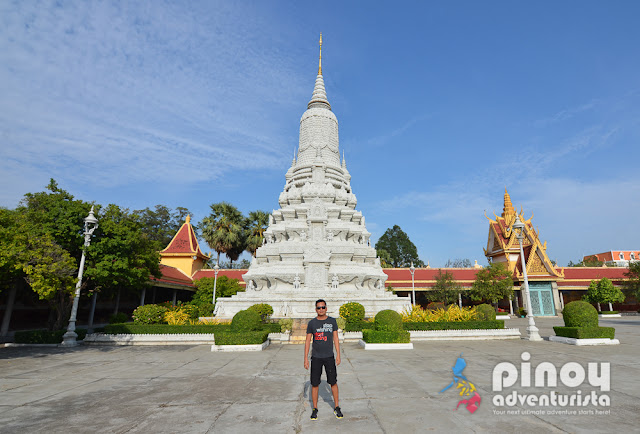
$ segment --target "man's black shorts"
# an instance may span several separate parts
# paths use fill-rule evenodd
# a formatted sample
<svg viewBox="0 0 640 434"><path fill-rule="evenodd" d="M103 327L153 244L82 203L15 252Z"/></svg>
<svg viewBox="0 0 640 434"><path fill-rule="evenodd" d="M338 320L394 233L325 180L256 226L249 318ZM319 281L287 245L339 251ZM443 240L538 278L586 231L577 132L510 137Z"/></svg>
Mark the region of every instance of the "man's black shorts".
<svg viewBox="0 0 640 434"><path fill-rule="evenodd" d="M337 383L337 373L335 361L335 357L325 358L320 358L312 357L311 360L310 379L312 387L318 387L321 381L322 368L324 365L327 381L331 386Z"/></svg>

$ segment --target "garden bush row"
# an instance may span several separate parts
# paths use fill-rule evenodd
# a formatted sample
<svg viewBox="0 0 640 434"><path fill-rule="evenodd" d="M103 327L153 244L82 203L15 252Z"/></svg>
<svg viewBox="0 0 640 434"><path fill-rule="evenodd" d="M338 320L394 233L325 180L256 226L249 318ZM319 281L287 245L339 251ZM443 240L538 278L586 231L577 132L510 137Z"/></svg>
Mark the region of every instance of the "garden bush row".
<svg viewBox="0 0 640 434"><path fill-rule="evenodd" d="M32 330L28 331L15 331L14 343L35 344L59 344L63 341L63 336L66 332L66 330L57 330L53 331L47 330ZM87 329L76 329L75 331L78 336L77 340L83 340L87 333Z"/></svg>

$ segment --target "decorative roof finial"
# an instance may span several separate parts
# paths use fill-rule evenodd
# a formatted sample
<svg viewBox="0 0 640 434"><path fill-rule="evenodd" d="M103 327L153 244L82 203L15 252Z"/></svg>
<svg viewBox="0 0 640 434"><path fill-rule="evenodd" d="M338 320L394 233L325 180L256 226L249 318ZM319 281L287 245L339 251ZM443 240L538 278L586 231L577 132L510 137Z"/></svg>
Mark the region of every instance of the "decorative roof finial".
<svg viewBox="0 0 640 434"><path fill-rule="evenodd" d="M320 33L319 45L320 49L319 58L319 64L318 75L322 75L322 66L321 64L322 56L321 52L322 48L322 33Z"/></svg>
<svg viewBox="0 0 640 434"><path fill-rule="evenodd" d="M513 206L509 195L505 186L504 203L502 217L512 216L516 214L516 212Z"/></svg>
<svg viewBox="0 0 640 434"><path fill-rule="evenodd" d="M191 216L188 214L185 219L185 223L188 224L190 224Z"/></svg>

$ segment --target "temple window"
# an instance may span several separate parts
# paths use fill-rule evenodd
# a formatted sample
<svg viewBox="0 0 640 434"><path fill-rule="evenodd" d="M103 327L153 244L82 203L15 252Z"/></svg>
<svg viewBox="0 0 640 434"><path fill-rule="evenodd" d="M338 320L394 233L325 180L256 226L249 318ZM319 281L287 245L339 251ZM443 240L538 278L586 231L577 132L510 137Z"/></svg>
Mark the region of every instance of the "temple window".
<svg viewBox="0 0 640 434"><path fill-rule="evenodd" d="M619 259L622 260L624 260L624 253L621 252L619 255Z"/></svg>
<svg viewBox="0 0 640 434"><path fill-rule="evenodd" d="M634 260L636 259L635 257L635 253L631 252L630 255L630 260Z"/></svg>

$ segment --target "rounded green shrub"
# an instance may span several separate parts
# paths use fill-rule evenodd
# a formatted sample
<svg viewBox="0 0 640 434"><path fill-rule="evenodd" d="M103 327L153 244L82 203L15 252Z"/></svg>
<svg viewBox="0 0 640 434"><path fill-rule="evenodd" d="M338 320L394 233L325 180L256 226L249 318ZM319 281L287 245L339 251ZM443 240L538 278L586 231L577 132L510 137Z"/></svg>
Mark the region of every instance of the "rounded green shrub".
<svg viewBox="0 0 640 434"><path fill-rule="evenodd" d="M487 304L481 304L477 306L476 305L476 310L478 313L478 319L484 321L495 320L496 318L496 314L495 309L491 306Z"/></svg>
<svg viewBox="0 0 640 434"><path fill-rule="evenodd" d="M164 323L164 316L168 309L166 307L154 304L146 304L148 305L140 306L135 309L132 315L135 324L159 324Z"/></svg>
<svg viewBox="0 0 640 434"><path fill-rule="evenodd" d="M189 319L197 320L201 315L200 315L200 311L199 307L194 305L188 304L183 304L177 309L181 310L189 316Z"/></svg>
<svg viewBox="0 0 640 434"><path fill-rule="evenodd" d="M274 313L273 308L269 304L263 303L261 304L257 304L253 305L246 310L248 310L256 312L261 317L261 321L264 322L268 321L269 317Z"/></svg>
<svg viewBox="0 0 640 434"><path fill-rule="evenodd" d="M563 312L562 311L565 327L598 327L598 314L596 309L590 304L584 301L574 301L565 305Z"/></svg>
<svg viewBox="0 0 640 434"><path fill-rule="evenodd" d="M336 324L337 322L338 327L340 330L344 330L346 325L346 321L344 318L340 317L336 319Z"/></svg>
<svg viewBox="0 0 640 434"><path fill-rule="evenodd" d="M261 325L261 320L260 316L257 312L250 310L244 310L235 314L232 320L231 325L231 329L235 331L255 331L260 329Z"/></svg>
<svg viewBox="0 0 640 434"><path fill-rule="evenodd" d="M359 303L355 302L350 302L341 306L339 310L340 317L344 318L347 323L352 323L359 322L364 320L365 313L365 309L363 305Z"/></svg>
<svg viewBox="0 0 640 434"><path fill-rule="evenodd" d="M391 310L381 310L375 317L375 329L379 331L403 331L402 316L398 312Z"/></svg>

